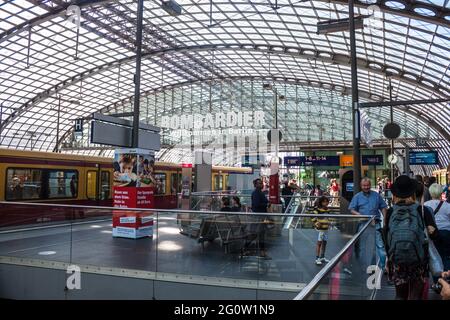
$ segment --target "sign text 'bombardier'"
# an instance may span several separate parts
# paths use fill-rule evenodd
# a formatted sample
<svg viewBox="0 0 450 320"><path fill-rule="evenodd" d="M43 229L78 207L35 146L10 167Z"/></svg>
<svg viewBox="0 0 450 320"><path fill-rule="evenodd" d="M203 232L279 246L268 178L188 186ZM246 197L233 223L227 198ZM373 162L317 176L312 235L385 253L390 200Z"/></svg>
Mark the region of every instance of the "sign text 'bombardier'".
<svg viewBox="0 0 450 320"><path fill-rule="evenodd" d="M189 130L192 129L206 129L227 128L231 128L236 126L240 127L255 128L262 127L265 122L264 118L265 114L263 111L251 111L237 112L232 111L224 113L208 113L204 115L200 114L177 115L169 116L163 116L161 120L161 128L169 128L174 130L181 129Z"/></svg>

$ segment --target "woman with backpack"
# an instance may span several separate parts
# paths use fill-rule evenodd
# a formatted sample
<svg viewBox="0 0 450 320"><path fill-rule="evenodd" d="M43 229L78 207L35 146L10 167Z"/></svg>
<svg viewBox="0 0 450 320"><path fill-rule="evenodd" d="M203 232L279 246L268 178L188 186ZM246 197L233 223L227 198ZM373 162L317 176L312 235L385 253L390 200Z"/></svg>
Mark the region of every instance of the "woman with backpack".
<svg viewBox="0 0 450 320"><path fill-rule="evenodd" d="M419 203L416 200L420 201L423 195L423 185L403 174L397 178L392 186L393 202L393 206L387 211L384 229L384 239L388 260L387 264L388 268L389 278L394 282L396 290L396 298L403 300L418 300L422 299L425 286L429 274L428 259L428 249L426 243L425 228L431 239L437 238L437 228L432 215Z"/></svg>

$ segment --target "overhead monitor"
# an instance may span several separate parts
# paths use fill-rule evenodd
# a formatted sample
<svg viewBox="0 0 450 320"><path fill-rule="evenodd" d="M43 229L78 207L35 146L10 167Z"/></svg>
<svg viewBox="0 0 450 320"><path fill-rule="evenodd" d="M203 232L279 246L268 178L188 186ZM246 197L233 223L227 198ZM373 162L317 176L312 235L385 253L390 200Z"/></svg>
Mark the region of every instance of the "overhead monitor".
<svg viewBox="0 0 450 320"><path fill-rule="evenodd" d="M439 164L438 155L437 151L432 151L414 152L410 151L412 152L409 152L409 164L412 165L437 165Z"/></svg>

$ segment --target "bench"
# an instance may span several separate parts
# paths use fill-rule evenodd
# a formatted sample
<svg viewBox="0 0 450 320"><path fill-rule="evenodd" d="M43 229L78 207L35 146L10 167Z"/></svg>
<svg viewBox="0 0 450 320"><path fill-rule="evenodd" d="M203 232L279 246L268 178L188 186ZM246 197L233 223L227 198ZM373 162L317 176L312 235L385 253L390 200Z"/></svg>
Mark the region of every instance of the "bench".
<svg viewBox="0 0 450 320"><path fill-rule="evenodd" d="M230 253L230 247L235 244L239 244L239 251L242 250L246 241L253 237L257 238L257 234L251 231L249 225L250 222L248 217L242 215L224 214L220 214L216 215L213 215L203 218L200 224L198 242L202 244L202 249L204 249L204 242L212 242L218 238L221 246L225 249L225 253Z"/></svg>

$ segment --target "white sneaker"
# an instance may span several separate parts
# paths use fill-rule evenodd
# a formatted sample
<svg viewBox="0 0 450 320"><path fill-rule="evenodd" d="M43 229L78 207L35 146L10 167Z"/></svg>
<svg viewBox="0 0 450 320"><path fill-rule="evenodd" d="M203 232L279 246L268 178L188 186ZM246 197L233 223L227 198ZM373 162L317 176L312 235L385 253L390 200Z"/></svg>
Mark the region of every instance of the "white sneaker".
<svg viewBox="0 0 450 320"><path fill-rule="evenodd" d="M324 257L319 259L322 261L320 262L325 263L327 263L331 260L329 260Z"/></svg>
<svg viewBox="0 0 450 320"><path fill-rule="evenodd" d="M322 265L322 262L320 258L317 258L315 261L316 265Z"/></svg>

